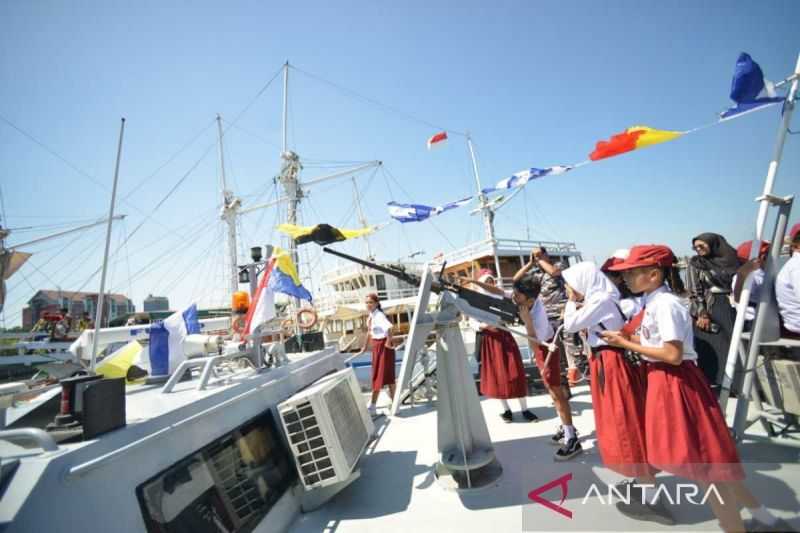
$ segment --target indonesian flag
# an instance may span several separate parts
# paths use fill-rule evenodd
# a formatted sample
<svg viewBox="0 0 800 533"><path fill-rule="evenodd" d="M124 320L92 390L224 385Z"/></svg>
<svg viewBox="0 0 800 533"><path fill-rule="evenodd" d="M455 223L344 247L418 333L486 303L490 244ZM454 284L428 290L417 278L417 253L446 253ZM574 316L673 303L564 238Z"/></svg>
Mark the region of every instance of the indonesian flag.
<svg viewBox="0 0 800 533"><path fill-rule="evenodd" d="M446 132L441 132L434 135L428 139L427 144L428 149L430 149L444 145L448 137Z"/></svg>
<svg viewBox="0 0 800 533"><path fill-rule="evenodd" d="M244 334L250 334L250 332L261 324L275 317L274 292L267 286L275 260L273 259L268 262L260 280L252 303L247 313Z"/></svg>

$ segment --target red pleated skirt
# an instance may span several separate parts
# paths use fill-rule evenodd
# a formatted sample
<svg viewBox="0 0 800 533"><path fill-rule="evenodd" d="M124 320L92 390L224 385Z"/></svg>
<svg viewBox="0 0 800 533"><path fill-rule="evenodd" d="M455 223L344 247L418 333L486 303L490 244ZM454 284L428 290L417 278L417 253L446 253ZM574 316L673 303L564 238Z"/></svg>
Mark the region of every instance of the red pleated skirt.
<svg viewBox="0 0 800 533"><path fill-rule="evenodd" d="M632 477L655 474L656 470L648 465L646 449L645 424L646 378L643 368L630 363L625 359L622 349L604 346L592 350L593 354L589 361L591 380L591 393L598 447L602 461L606 467L625 476Z"/></svg>
<svg viewBox="0 0 800 533"><path fill-rule="evenodd" d="M372 365L372 390L375 392L380 391L384 386L395 384L395 353L394 349L386 347L386 338L382 339L371 339Z"/></svg>
<svg viewBox="0 0 800 533"><path fill-rule="evenodd" d="M527 381L519 349L511 334L502 330L483 330L481 337L481 353L480 391L482 395L492 398L503 399L525 397L527 393Z"/></svg>
<svg viewBox="0 0 800 533"><path fill-rule="evenodd" d="M647 368L647 391L645 429L648 462L659 469L696 481L738 481L744 479L744 474L735 444L729 431L719 405L699 367L694 362L685 361L678 366L661 363L648 363Z"/></svg>

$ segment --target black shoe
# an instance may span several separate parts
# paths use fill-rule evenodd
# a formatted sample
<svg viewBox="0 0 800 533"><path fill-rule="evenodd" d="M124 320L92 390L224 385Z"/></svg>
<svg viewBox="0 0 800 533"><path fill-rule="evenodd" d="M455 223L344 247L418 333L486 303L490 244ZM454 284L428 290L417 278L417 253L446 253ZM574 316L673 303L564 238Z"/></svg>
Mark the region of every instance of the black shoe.
<svg viewBox="0 0 800 533"><path fill-rule="evenodd" d="M636 479L626 479L614 485L614 489L624 498L641 501L642 498L641 493L641 488L637 484Z"/></svg>
<svg viewBox="0 0 800 533"><path fill-rule="evenodd" d="M523 417L523 418L529 422L536 422L540 419L531 411L529 410L525 410L521 413Z"/></svg>
<svg viewBox="0 0 800 533"><path fill-rule="evenodd" d="M748 532L792 532L796 531L790 524L779 518L775 524L768 525L752 517L751 519L744 521L745 530Z"/></svg>
<svg viewBox="0 0 800 533"><path fill-rule="evenodd" d="M675 521L671 514L660 500L653 505L646 502L642 503L641 495L638 499L631 494L630 503L625 503L623 500L616 503L617 509L624 515L634 519L655 522L664 525L674 525Z"/></svg>
<svg viewBox="0 0 800 533"><path fill-rule="evenodd" d="M549 441L551 445L562 446L562 442L565 436L565 432L564 431L563 426L559 426L557 432L551 437Z"/></svg>
<svg viewBox="0 0 800 533"><path fill-rule="evenodd" d="M672 514L665 504L662 499L658 499L653 503L648 504L651 510L655 513L657 517L660 517L660 520L655 520L664 525L675 525L675 520Z"/></svg>
<svg viewBox="0 0 800 533"><path fill-rule="evenodd" d="M511 423L513 418L512 413L510 410L506 410L505 412L500 415L504 422L509 423Z"/></svg>
<svg viewBox="0 0 800 533"><path fill-rule="evenodd" d="M556 452L554 456L554 460L559 461L565 461L570 459L583 452L583 450L577 436L567 440L565 444L558 450Z"/></svg>

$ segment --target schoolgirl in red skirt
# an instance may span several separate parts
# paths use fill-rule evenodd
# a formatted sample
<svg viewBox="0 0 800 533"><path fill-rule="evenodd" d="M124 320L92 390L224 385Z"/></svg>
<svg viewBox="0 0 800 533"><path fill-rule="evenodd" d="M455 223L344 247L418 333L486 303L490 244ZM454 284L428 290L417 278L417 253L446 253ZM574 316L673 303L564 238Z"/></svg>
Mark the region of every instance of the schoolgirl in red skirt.
<svg viewBox="0 0 800 533"><path fill-rule="evenodd" d="M391 331L392 325L381 308L378 296L373 293L366 296L365 304L369 313L367 341L361 353L365 353L368 347L371 347L372 361L372 393L371 400L368 410L373 417L376 412L376 404L380 391L387 385L389 389L390 403L395 397L395 352Z"/></svg>
<svg viewBox="0 0 800 533"><path fill-rule="evenodd" d="M658 469L692 480L703 486L713 484L720 498L712 495L708 500L724 531L743 531L744 527L739 512L739 506L746 506L760 525L770 525L778 521L755 498L743 484L744 474L736 447L717 401L696 362L697 356L693 347L692 321L687 309L670 289L679 292L684 289L674 265L675 258L669 247L657 245L633 246L628 259L609 268L613 271L621 271L630 291L645 293L639 335L626 335L619 331L605 331L600 335L609 344L637 352L647 363L647 390L645 410L645 429L647 462ZM617 507L625 514L640 518L641 503L631 500L630 504L618 503Z"/></svg>
<svg viewBox="0 0 800 533"><path fill-rule="evenodd" d="M513 421L513 415L507 400L511 398L518 398L522 417L527 421L535 421L539 418L527 408L527 380L519 348L511 333L475 321L473 325L480 332L477 337L480 362L480 395L500 400L503 408L501 418L506 422ZM487 269L483 269L478 272L478 280L468 280L483 292L500 297L505 296L504 291L496 286L493 272Z"/></svg>
<svg viewBox="0 0 800 533"><path fill-rule="evenodd" d="M591 262L581 262L561 272L566 283L569 299L565 308L564 329L568 334L587 329L587 340L591 350L590 364L592 405L595 418L595 428L599 452L605 466L625 476L638 478L642 483L654 483L654 471L647 463L645 436L645 401L646 387L643 373L625 357L624 350L610 345L598 336L601 331L609 329L617 330L622 327L626 319L618 304L619 292L609 279Z"/></svg>

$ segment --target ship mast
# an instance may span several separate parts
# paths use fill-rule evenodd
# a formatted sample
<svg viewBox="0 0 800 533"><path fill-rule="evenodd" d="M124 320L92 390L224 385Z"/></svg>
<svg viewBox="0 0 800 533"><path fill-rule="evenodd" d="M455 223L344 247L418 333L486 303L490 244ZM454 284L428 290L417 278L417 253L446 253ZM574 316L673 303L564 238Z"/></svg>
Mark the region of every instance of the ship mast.
<svg viewBox="0 0 800 533"><path fill-rule="evenodd" d="M235 221L237 216L281 204L286 202L286 223L296 225L298 221L298 212L299 204L306 195L304 189L321 182L345 176L381 165L381 161L369 161L361 164L301 183L299 179L300 172L303 168L299 155L288 148L288 103L289 61L284 63L282 119L282 133L281 170L275 181L282 186L284 195L272 201L249 207L241 208L241 201L230 194L230 198L226 201L226 205L232 205L228 212L229 218L225 217L225 210L222 217L229 223L229 234L233 236L233 242L231 256L235 261ZM287 237L284 241L291 258L297 269L299 276L300 268L296 244L293 238ZM232 287L238 287L238 269L235 262L232 271ZM299 309L299 299L293 299L294 306Z"/></svg>
<svg viewBox="0 0 800 533"><path fill-rule="evenodd" d="M218 114L217 119L219 142L219 151L221 174L221 185L223 200L223 205L220 219L224 220L228 227L228 250L230 274L230 281L231 295L238 290L238 263L236 226L238 210L242 202L232 194L234 193L228 189L226 181L223 144L223 133L221 116Z"/></svg>
<svg viewBox="0 0 800 533"><path fill-rule="evenodd" d="M499 287L503 289L502 272L501 274L499 259L497 253L497 242L495 236L494 223L494 211L482 189L475 153L471 137L468 132L466 138L471 158L474 175L476 181L479 201L484 223L486 235L486 239L491 243L492 253L494 259L496 274L496 280Z"/></svg>
<svg viewBox="0 0 800 533"><path fill-rule="evenodd" d="M289 65L288 60L284 65L283 109L282 118L282 150L281 154L282 164L281 172L277 179L284 189L286 195L287 209L287 224L297 225L297 213L299 204L302 197L302 191L299 186L297 177L302 168L298 154L288 150L287 141L288 119L288 95ZM289 236L287 248L299 275L299 266L298 255L295 240ZM299 300L295 297L293 300L295 307L299 308Z"/></svg>

